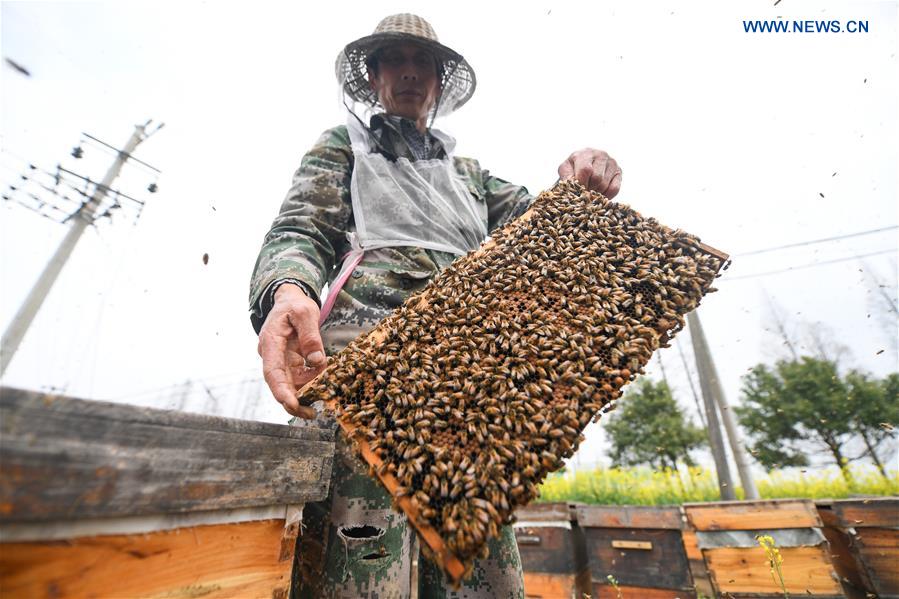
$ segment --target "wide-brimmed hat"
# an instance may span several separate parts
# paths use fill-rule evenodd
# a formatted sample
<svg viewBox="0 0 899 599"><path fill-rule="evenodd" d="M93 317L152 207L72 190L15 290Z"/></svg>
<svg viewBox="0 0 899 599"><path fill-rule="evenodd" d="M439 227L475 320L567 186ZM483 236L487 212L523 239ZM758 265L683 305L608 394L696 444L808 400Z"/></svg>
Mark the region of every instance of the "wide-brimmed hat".
<svg viewBox="0 0 899 599"><path fill-rule="evenodd" d="M465 104L472 95L476 86L475 72L461 54L440 43L434 30L426 20L416 15L405 13L386 17L376 27L373 34L359 39L347 45L337 58L335 68L338 82L349 97L371 108L380 107L377 95L372 89L368 78L367 61L372 54L384 46L397 42L410 42L423 46L432 52L438 62L438 72L441 76L441 94L437 103L435 116L449 114Z"/></svg>

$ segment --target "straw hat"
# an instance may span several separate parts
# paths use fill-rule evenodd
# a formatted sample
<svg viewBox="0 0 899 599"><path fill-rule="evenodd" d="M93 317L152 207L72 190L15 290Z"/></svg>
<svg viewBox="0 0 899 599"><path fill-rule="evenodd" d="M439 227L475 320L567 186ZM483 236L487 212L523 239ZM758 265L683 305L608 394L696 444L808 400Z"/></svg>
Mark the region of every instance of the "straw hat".
<svg viewBox="0 0 899 599"><path fill-rule="evenodd" d="M449 114L465 104L472 95L477 84L474 71L462 55L439 43L436 33L427 21L416 15L405 13L386 17L378 25L373 34L359 39L347 45L337 58L335 68L338 82L352 99L372 108L380 107L378 97L371 88L367 71L366 60L376 51L392 42L409 42L422 45L433 53L438 62L438 72L441 76L441 94L437 103L435 116Z"/></svg>

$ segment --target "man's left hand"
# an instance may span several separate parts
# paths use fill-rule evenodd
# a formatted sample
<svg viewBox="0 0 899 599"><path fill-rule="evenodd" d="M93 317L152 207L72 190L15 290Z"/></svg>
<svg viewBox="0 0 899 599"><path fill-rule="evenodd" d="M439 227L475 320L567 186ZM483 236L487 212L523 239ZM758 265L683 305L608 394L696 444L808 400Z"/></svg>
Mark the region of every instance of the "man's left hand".
<svg viewBox="0 0 899 599"><path fill-rule="evenodd" d="M558 171L560 179L574 178L588 189L602 194L609 199L614 198L620 190L622 178L622 171L615 160L605 151L590 148L586 148L573 153L559 166Z"/></svg>

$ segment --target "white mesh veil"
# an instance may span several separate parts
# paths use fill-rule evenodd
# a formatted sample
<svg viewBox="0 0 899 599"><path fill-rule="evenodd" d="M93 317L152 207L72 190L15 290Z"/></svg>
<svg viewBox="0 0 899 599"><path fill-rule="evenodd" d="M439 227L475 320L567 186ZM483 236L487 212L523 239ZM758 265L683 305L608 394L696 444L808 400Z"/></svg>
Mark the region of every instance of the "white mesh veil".
<svg viewBox="0 0 899 599"><path fill-rule="evenodd" d="M486 206L475 201L461 179L456 175L450 159L420 160L414 162L401 158L392 162L371 149L366 133L361 125L351 117L347 123L354 153L354 167L351 185L351 193L358 244L363 248L407 246L427 248L461 255L478 248L487 235L486 222ZM441 132L431 131L439 136L449 152L455 141Z"/></svg>

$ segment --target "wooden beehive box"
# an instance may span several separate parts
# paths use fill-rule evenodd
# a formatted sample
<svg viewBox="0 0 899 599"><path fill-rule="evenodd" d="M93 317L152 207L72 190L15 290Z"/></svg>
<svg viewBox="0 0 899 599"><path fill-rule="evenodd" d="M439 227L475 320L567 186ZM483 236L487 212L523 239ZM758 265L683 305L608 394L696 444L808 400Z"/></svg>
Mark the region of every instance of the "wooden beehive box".
<svg viewBox="0 0 899 599"><path fill-rule="evenodd" d="M772 535L783 558L782 569L787 590L794 596L809 596L822 598L843 597L841 585L831 557L831 549L822 532L822 523L812 500L786 500L721 502L700 504L687 504L683 506L689 526L694 530L716 593L721 594L728 593L734 597L783 597L781 586L772 575L765 551L758 543L756 535Z"/></svg>
<svg viewBox="0 0 899 599"><path fill-rule="evenodd" d="M684 315L696 307L727 258L683 231L670 229L622 204L614 203L572 181L564 181L540 195L524 215L504 227L476 251L456 261L375 328L334 357L326 370L297 394L301 405L321 401L336 413L341 428L421 536L423 550L429 550L452 581L459 581L501 526L511 523L514 510L536 498L538 484L578 448L584 427L622 393L620 389L642 371L654 351L684 326Z"/></svg>
<svg viewBox="0 0 899 599"><path fill-rule="evenodd" d="M590 578L586 557L583 533L577 522L575 507L566 503L530 504L515 511L517 520L513 527L521 558L526 599L579 599L590 594Z"/></svg>
<svg viewBox="0 0 899 599"><path fill-rule="evenodd" d="M310 427L302 428L84 400L0 386L0 595L5 599L52 599L78 597L201 597L209 599L232 597L264 597L287 599L303 503L327 497L334 447L330 431Z"/></svg>
<svg viewBox="0 0 899 599"><path fill-rule="evenodd" d="M625 506L580 506L577 511L577 520L584 531L594 599L618 599L620 591L622 599L683 599L696 596L681 532L683 527L683 519L679 507ZM612 584L608 576L612 576L618 587Z"/></svg>
<svg viewBox="0 0 899 599"><path fill-rule="evenodd" d="M871 594L883 598L899 598L899 497L880 498L817 501L818 512L824 524L824 533L831 545L834 565L840 575L847 597L865 597Z"/></svg>

